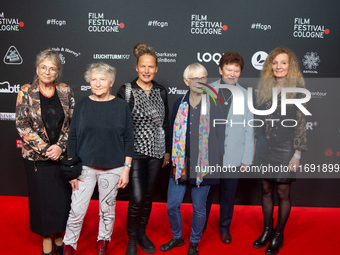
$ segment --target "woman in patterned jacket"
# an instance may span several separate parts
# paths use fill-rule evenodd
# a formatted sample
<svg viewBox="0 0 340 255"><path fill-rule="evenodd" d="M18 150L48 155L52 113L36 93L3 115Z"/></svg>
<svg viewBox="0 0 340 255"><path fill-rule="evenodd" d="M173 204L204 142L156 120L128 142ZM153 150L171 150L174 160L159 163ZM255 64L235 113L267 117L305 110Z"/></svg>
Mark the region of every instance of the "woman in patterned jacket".
<svg viewBox="0 0 340 255"><path fill-rule="evenodd" d="M29 209L29 226L31 231L43 237L43 254L52 254L52 238L54 237L55 254L62 254L63 250L62 241L62 233L65 229L70 205L71 188L69 184L63 176L60 170L60 160L65 152L68 138L69 127L75 102L72 90L69 86L55 80L61 75L61 61L57 52L49 49L37 54L36 65L36 71L37 77L32 83L23 85L18 94L16 106L16 126L19 134L23 141L22 154L27 175L28 185Z"/></svg>

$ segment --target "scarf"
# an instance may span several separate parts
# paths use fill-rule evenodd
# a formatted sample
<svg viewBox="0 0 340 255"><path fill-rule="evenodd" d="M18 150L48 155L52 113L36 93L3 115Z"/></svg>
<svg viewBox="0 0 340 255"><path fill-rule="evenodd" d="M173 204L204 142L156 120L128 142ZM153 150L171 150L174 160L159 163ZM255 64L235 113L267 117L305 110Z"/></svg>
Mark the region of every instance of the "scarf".
<svg viewBox="0 0 340 255"><path fill-rule="evenodd" d="M187 121L189 110L189 106L188 102L184 101L185 96L183 96L174 122L173 131L172 156L172 161L176 166L176 172L175 179L177 184L178 180L181 176L184 169L185 163L186 132L187 130ZM201 104L201 110L199 128L199 153L198 157L197 166L199 166L200 171L197 172L196 181L196 185L199 187L203 180L203 176L204 176L208 173L207 170L209 165L208 154L208 140L210 129L210 102L206 95L202 95ZM205 114L202 114L202 107L206 106ZM202 100L206 100L206 105ZM188 171L190 170L186 169Z"/></svg>

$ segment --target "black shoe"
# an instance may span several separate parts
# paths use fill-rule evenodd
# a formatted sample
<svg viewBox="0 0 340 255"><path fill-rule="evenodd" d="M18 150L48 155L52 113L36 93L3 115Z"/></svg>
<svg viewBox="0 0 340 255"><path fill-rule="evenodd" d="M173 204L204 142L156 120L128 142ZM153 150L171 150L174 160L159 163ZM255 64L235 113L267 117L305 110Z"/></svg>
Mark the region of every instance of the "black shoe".
<svg viewBox="0 0 340 255"><path fill-rule="evenodd" d="M273 218L272 221L267 223L264 223L264 228L262 233L260 237L254 241L253 246L254 248L259 249L266 247L267 243L268 243L270 238L273 231Z"/></svg>
<svg viewBox="0 0 340 255"><path fill-rule="evenodd" d="M172 239L168 242L160 246L160 250L163 251L169 251L176 247L180 247L180 246L184 245L184 241L182 237L179 239L172 238L174 239Z"/></svg>
<svg viewBox="0 0 340 255"><path fill-rule="evenodd" d="M61 245L59 246L54 243L54 249L55 255L63 255L63 245Z"/></svg>
<svg viewBox="0 0 340 255"><path fill-rule="evenodd" d="M129 243L127 248L126 251L125 255L137 255L137 247L135 243Z"/></svg>
<svg viewBox="0 0 340 255"><path fill-rule="evenodd" d="M198 255L198 244L190 243L189 248L187 255Z"/></svg>
<svg viewBox="0 0 340 255"><path fill-rule="evenodd" d="M276 228L272 235L270 239L269 244L265 252L265 254L270 255L274 255L278 253L281 247L282 249L283 245L283 230Z"/></svg>
<svg viewBox="0 0 340 255"><path fill-rule="evenodd" d="M155 253L156 251L155 245L153 243L146 235L145 233L141 234L138 234L137 239L137 245L138 245L142 248L143 252L151 254L151 253Z"/></svg>

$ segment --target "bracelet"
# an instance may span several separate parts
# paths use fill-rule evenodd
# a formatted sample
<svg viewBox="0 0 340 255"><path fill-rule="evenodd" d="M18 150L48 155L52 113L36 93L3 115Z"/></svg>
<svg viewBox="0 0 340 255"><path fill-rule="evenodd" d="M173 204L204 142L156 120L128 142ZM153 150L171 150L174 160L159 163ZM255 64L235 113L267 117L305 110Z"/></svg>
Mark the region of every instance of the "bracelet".
<svg viewBox="0 0 340 255"><path fill-rule="evenodd" d="M124 163L123 167L124 166L126 166L131 168L133 166L130 164Z"/></svg>
<svg viewBox="0 0 340 255"><path fill-rule="evenodd" d="M293 156L298 159L301 159L301 155L300 155L296 153L295 152Z"/></svg>

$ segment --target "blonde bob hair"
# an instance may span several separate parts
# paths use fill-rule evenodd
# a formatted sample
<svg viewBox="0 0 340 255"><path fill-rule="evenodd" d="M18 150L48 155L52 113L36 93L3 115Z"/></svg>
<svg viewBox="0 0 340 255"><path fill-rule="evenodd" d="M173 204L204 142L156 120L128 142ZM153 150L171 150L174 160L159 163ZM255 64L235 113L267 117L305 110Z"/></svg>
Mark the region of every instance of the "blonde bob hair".
<svg viewBox="0 0 340 255"><path fill-rule="evenodd" d="M284 53L288 55L289 63L287 75L285 81L284 87L300 87L304 88L305 86L304 80L299 67L297 58L293 52L289 49L285 47L277 47L269 53L266 59L261 72L261 78L257 90L257 105L260 105L268 101L272 98L272 90L274 86L275 88L276 82L276 78L274 75L272 66L273 62L277 55ZM288 93L286 98L295 98L295 93Z"/></svg>

